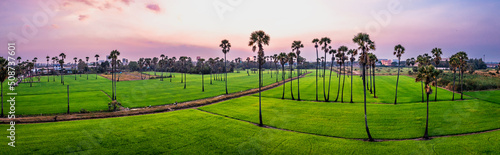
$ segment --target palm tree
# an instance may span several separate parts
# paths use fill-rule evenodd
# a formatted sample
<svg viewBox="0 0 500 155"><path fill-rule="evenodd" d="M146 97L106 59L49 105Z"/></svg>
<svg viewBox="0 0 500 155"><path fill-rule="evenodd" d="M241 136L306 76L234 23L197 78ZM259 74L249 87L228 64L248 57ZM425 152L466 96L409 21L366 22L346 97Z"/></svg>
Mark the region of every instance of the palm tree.
<svg viewBox="0 0 500 155"><path fill-rule="evenodd" d="M359 62L362 66L362 72L364 92L364 106L365 126L368 137L370 141L374 141L370 134L369 129L367 122L366 97L366 84L365 71L365 67L368 61L368 51L372 50L376 50L374 42L370 40L369 35L365 33L358 33L355 37L354 35L353 42L355 43L359 46L358 49L362 51L361 56L361 60L360 58Z"/></svg>
<svg viewBox="0 0 500 155"><path fill-rule="evenodd" d="M288 57L286 53L283 52L279 54L278 58L280 61L282 72L282 80L283 90L282 99L284 99L285 89L285 73L284 66L287 61L288 61Z"/></svg>
<svg viewBox="0 0 500 155"><path fill-rule="evenodd" d="M56 57L53 57L51 58L53 67L52 73L53 75L53 82L55 82L55 74L54 76L55 72L54 74L55 70L55 64L58 60L58 57L54 56Z"/></svg>
<svg viewBox="0 0 500 155"><path fill-rule="evenodd" d="M351 60L351 99L350 103L354 103L353 100L353 64L355 60L355 55L356 57L358 53L357 49L351 49L348 51L348 55L351 55L350 62Z"/></svg>
<svg viewBox="0 0 500 155"><path fill-rule="evenodd" d="M162 69L164 63L165 55L163 54L161 54L160 57L161 58L160 63L160 68ZM160 81L163 81L163 71L161 71L161 76L159 77L161 77Z"/></svg>
<svg viewBox="0 0 500 155"><path fill-rule="evenodd" d="M288 61L290 68L290 75L292 75L293 71L292 73L293 68L294 58L296 58L297 57L295 53L291 52L287 55L288 57ZM290 84L291 94L292 100L294 100L293 91L293 80L290 80Z"/></svg>
<svg viewBox="0 0 500 155"><path fill-rule="evenodd" d="M100 56L97 54L94 56L96 59L95 65L96 75L96 80L97 78L97 74L98 64L98 60Z"/></svg>
<svg viewBox="0 0 500 155"><path fill-rule="evenodd" d="M145 63L144 62L144 58L140 58L138 61L138 64L140 68L140 74L141 80L143 80L142 73L143 68Z"/></svg>
<svg viewBox="0 0 500 155"><path fill-rule="evenodd" d="M416 81L422 81L425 83L425 87L427 98L427 112L426 125L424 134L423 138L428 139L429 139L428 132L428 128L429 110L429 96L432 92L432 89L430 85L429 84L433 81L434 81L438 73L433 66L429 64L430 65L424 65L419 68L419 71Z"/></svg>
<svg viewBox="0 0 500 155"><path fill-rule="evenodd" d="M417 58L418 66L419 68L423 66L429 65L430 63L430 61L431 57L426 53L423 55L419 55ZM424 82L420 81L421 82L422 98L422 102L424 102L424 95L423 97L424 93L423 88L424 88L423 83Z"/></svg>
<svg viewBox="0 0 500 155"><path fill-rule="evenodd" d="M292 44L291 48L293 49L291 50L296 52L297 62L297 76L300 76L300 72L299 67L298 67L300 63L298 57L299 59L300 53L301 53L300 48L304 48L303 43L302 45L301 41L294 41ZM298 82L297 87L298 85L298 101L302 100L300 98L300 83L299 79L301 78L297 78Z"/></svg>
<svg viewBox="0 0 500 155"><path fill-rule="evenodd" d="M89 57L86 57L86 63L88 67L88 63ZM88 79L88 72L87 71L85 72L87 76L87 81Z"/></svg>
<svg viewBox="0 0 500 155"><path fill-rule="evenodd" d="M186 62L187 58L186 56L182 56L178 59L180 60L182 65L181 64L181 69L185 71L181 72L181 79L183 78L182 76L182 72L184 75L184 89L186 89L187 81L186 74L187 70L185 64L186 66Z"/></svg>
<svg viewBox="0 0 500 155"><path fill-rule="evenodd" d="M277 64L279 62L279 58L278 54L274 54L273 57L274 62L276 71L276 77L275 75L276 79L276 82L278 82L278 76L279 72Z"/></svg>
<svg viewBox="0 0 500 155"><path fill-rule="evenodd" d="M319 42L320 45L322 46L321 49L324 50L325 54L324 59L325 57L325 63L323 65L323 70L324 68L323 75L323 89L324 97L325 101L328 101L328 99L326 95L325 88L325 83L326 83L325 79L326 67L326 56L329 51L330 53L331 47L327 46L331 43L331 39L327 37L323 37Z"/></svg>
<svg viewBox="0 0 500 155"><path fill-rule="evenodd" d="M202 76L202 92L204 92L204 76L203 72L204 64L205 59L201 58L197 60L200 62L201 66L199 68L200 72Z"/></svg>
<svg viewBox="0 0 500 155"><path fill-rule="evenodd" d="M441 48L435 48L433 49L432 49L431 53L433 54L434 58L435 59L433 59L436 66L436 68L439 64L441 60L442 51ZM435 101L437 101L437 89L438 91L437 87L438 85L437 81L437 77L435 80Z"/></svg>
<svg viewBox="0 0 500 155"><path fill-rule="evenodd" d="M113 93L112 100L116 100L117 99L116 94L116 78L117 62L118 57L120 54L120 52L116 50L112 50L114 51L111 51L109 58L110 59L112 60L112 82L113 88L112 86Z"/></svg>
<svg viewBox="0 0 500 155"><path fill-rule="evenodd" d="M339 79L338 87L337 96L334 102L337 102L339 97L340 89L340 82L342 74L342 68L341 70L344 60L345 52L349 51L347 50L349 49L345 46L341 46L337 49L338 53L336 55L337 59L338 57L337 61L340 67L338 75L339 74L340 74ZM341 101L342 103L343 101L343 95Z"/></svg>
<svg viewBox="0 0 500 155"><path fill-rule="evenodd" d="M453 72L453 90L452 88L453 93L452 97L452 101L454 101L455 89L455 80L456 72L459 67L460 61L457 56L457 54L453 54L455 55L452 55L449 62L451 72L452 70Z"/></svg>
<svg viewBox="0 0 500 155"><path fill-rule="evenodd" d="M345 84L346 68L345 61L348 60L348 56L346 56L345 52L349 51L346 48L346 51L342 52L341 63L343 67L344 68L340 70L344 72L343 76L342 87L342 92L341 101L343 104L344 88Z"/></svg>
<svg viewBox="0 0 500 155"><path fill-rule="evenodd" d="M77 62L78 58L76 57L73 58L75 62L75 71L74 76L75 74L75 81L76 79L77 70L76 72L77 65Z"/></svg>
<svg viewBox="0 0 500 155"><path fill-rule="evenodd" d="M312 40L312 43L316 44L315 45L317 59L316 60L316 101L318 101L318 71L319 61L318 48L319 44L318 46L319 39L317 38L316 38Z"/></svg>
<svg viewBox="0 0 500 155"><path fill-rule="evenodd" d="M393 54L397 56L395 57L398 57L398 71L396 87L395 101L394 104L397 104L397 90L399 81L400 65L401 67L400 62L402 54L406 53L405 52L405 48L400 44L399 44L395 46L394 49L395 50Z"/></svg>
<svg viewBox="0 0 500 155"><path fill-rule="evenodd" d="M152 69L151 68L152 61L151 58L146 58L144 59L145 63L145 64L147 67L148 68ZM148 79L150 79L150 75L148 72L147 76L148 74Z"/></svg>
<svg viewBox="0 0 500 155"><path fill-rule="evenodd" d="M269 45L270 38L268 34L261 30L257 31L255 31L251 33L250 40L248 46L252 46L252 50L254 53L258 47L258 51L259 79L259 116L260 126L263 126L262 120L261 105L261 87L262 87L261 83L262 79L261 74L262 64L262 60L264 56L264 50L263 45Z"/></svg>
<svg viewBox="0 0 500 155"><path fill-rule="evenodd" d="M33 64L35 74L33 75L36 76L37 75L36 64L38 58L37 57L33 57L35 58L31 61L35 64Z"/></svg>
<svg viewBox="0 0 500 155"><path fill-rule="evenodd" d="M64 86L64 79L62 73L63 68L64 60L66 57L67 56L63 53L60 53L59 56L60 57L62 58L59 60L59 62L61 69L60 68L61 72L61 82Z"/></svg>
<svg viewBox="0 0 500 155"><path fill-rule="evenodd" d="M8 75L8 60L7 60L2 57L0 57L0 85L1 93L0 91L1 97L1 117L5 116L4 115L3 96L3 82L7 79Z"/></svg>
<svg viewBox="0 0 500 155"><path fill-rule="evenodd" d="M467 53L463 52L465 51L461 51L456 54L456 55L459 61L460 75L460 77L459 82L461 86L460 90L461 96L461 100L463 100L463 74L466 70L467 68L467 64L468 58Z"/></svg>
<svg viewBox="0 0 500 155"><path fill-rule="evenodd" d="M226 62L227 58L226 60L226 54L230 51L231 45L228 40L224 39L225 40L222 40L220 45L218 46L222 48L222 52L224 53L224 65L225 81L225 86L226 94L228 94L227 85L227 77Z"/></svg>

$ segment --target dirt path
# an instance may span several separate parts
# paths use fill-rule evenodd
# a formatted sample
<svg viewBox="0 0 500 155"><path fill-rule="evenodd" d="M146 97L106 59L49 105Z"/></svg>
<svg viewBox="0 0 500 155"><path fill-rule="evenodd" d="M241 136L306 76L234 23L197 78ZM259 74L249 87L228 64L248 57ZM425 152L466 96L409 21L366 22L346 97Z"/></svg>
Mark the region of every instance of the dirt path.
<svg viewBox="0 0 500 155"><path fill-rule="evenodd" d="M118 117L138 115L165 112L184 109L193 108L216 103L224 101L231 99L254 94L258 92L258 88L248 90L234 93L226 94L208 98L190 101L179 103L175 105L173 104L155 106L144 108L135 108L127 110L122 111L110 112L102 112L80 113L66 114L43 116L35 116L17 117L14 121L19 124L34 123L52 122L61 121L67 121L89 119L93 119L114 117ZM262 87L262 91L268 90L282 85L282 82L278 82ZM7 118L0 118L0 124L8 124L11 120ZM298 77L295 77L284 80L287 82L300 78ZM310 73L310 72L300 76L301 78Z"/></svg>
<svg viewBox="0 0 500 155"><path fill-rule="evenodd" d="M430 136L429 139L419 138L396 139L374 139L374 142L395 141L399 141L414 140L430 140L434 138L445 137L449 137L462 136L478 134L496 131L500 131L500 128L497 129L488 130L459 134L455 134L436 136ZM366 141L370 141L368 139L350 138L326 135L311 133L298 131L274 127L274 126L265 125L262 127L273 129L291 132L313 135L325 137L336 138L352 140ZM210 112L199 109L196 110L198 110L207 113L224 117L244 122L259 126L259 124L257 123L252 122L235 118L228 116Z"/></svg>

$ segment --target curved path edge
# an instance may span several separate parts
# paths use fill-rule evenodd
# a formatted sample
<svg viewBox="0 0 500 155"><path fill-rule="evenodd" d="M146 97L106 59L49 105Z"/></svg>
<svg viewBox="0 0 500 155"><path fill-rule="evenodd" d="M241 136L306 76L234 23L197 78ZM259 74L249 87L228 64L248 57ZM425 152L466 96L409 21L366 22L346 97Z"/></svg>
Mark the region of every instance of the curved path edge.
<svg viewBox="0 0 500 155"><path fill-rule="evenodd" d="M34 116L18 117L14 119L4 118L0 118L0 124L8 124L12 121L20 124L52 122L67 121L79 120L104 118L119 117L139 115L148 114L159 113L171 111L198 107L216 103L224 101L231 99L254 94L259 92L259 88L253 88L253 89L227 94L217 96L208 98L190 101L179 103L175 105L171 104L155 106L144 108L134 108L129 110L112 112L102 112L80 113L65 114L46 116ZM282 85L284 83L281 81L262 87L261 90L262 91L268 90ZM285 79L285 83L300 78L304 77L311 72L307 72L298 77L296 77Z"/></svg>

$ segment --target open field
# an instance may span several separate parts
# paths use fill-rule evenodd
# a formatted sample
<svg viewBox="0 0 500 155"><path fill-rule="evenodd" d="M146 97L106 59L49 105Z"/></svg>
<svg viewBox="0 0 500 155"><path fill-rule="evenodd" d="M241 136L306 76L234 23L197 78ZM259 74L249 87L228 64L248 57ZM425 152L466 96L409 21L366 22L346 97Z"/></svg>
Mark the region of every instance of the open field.
<svg viewBox="0 0 500 155"><path fill-rule="evenodd" d="M47 76L41 77L41 82L33 83L31 88L29 83L21 83L16 89L17 94L16 111L16 115L32 115L45 114L66 113L67 109L67 102L66 85L70 85L70 112L79 112L82 108L91 111L109 110L107 103L112 100L107 95L111 96L111 81L100 76L95 80L95 74L89 74L89 80L86 79L86 75L78 76L70 75L64 76L65 85L60 84L60 76L55 78L55 82L53 82L53 76L49 77L51 82L47 82ZM167 77L163 82L159 79L126 81L117 82L117 97L119 102L125 107L140 107L170 104L177 102L182 102L210 97L225 94L224 81L217 81L213 80L211 85L209 75L205 75L205 92L202 92L202 88L201 75L187 74L187 88L184 90L184 83L180 83L180 73L174 73L175 78L172 79L172 83ZM240 73L228 73L228 89L229 93L237 92L258 87L258 74L253 74L247 75L245 71ZM264 86L275 82L275 77L271 78L269 74L263 74L264 82ZM7 83L4 83L4 94L6 94L8 89ZM4 109L8 109L10 105L4 103ZM6 102L6 96L3 101Z"/></svg>
<svg viewBox="0 0 500 155"><path fill-rule="evenodd" d="M475 98L478 98L482 100L488 101L494 103L500 104L500 90L491 90L489 91L480 91L468 92L464 92L464 94L471 96Z"/></svg>
<svg viewBox="0 0 500 155"><path fill-rule="evenodd" d="M364 111L362 103L333 103L284 100L272 98L262 98L263 120L264 124L275 127L297 131L337 137L354 138L367 138L366 132L364 126ZM445 101L429 103L429 132L430 136L435 136L466 133L500 128L500 105L479 100L468 100L464 101ZM391 105L379 104L367 104L368 123L373 137L377 139L402 139L422 137L425 128L426 114L426 103L416 103L412 104ZM199 109L234 118L258 123L258 97L248 96L220 103L199 108Z"/></svg>
<svg viewBox="0 0 500 155"><path fill-rule="evenodd" d="M396 80L397 76L376 76L375 78L376 94L377 98L374 98L367 89L367 102L374 103L386 103L393 104L394 102ZM415 79L407 76L400 76L398 90L398 103L407 103L422 102L422 91L420 82L415 82ZM316 101L315 71L311 71L313 72L300 80L300 88L301 100ZM353 102L363 102L363 91L362 78L355 75L353 79ZM339 80L334 72L332 74L330 90L330 101L335 101L337 95ZM278 87L264 92L261 94L266 97L275 98L281 98L283 93L283 86ZM346 102L350 102L351 79L350 75L345 77L343 101ZM447 90L438 87L438 101L451 101L453 93ZM324 101L323 84L323 79L319 77L318 84L318 101ZM285 98L291 100L290 83L287 83L285 87ZM298 95L297 88L297 80L293 80L293 92L296 100ZM329 73L327 72L325 83L326 89L325 94L328 94L328 87ZM429 101L434 101L434 93L429 96ZM455 92L455 99L460 99L460 94ZM340 102L342 97L341 92L338 101ZM464 99L468 99L471 97L464 96ZM339 91L342 92L342 85ZM424 101L426 97L424 93ZM432 87L434 92L435 87Z"/></svg>
<svg viewBox="0 0 500 155"><path fill-rule="evenodd" d="M259 127L248 123L191 109L179 111L148 115L102 119L49 123L16 125L17 133L38 133L36 134L19 134L16 138L16 149L5 145L0 145L0 154L147 154L159 154L163 153L172 154L329 154L333 153L344 154L425 154L461 154L465 153L476 154L498 154L500 145L500 131L471 135L451 137L441 137L426 141L412 140L376 142L369 142L312 135ZM2 138L1 143L7 143L7 138ZM1 125L3 129L9 126Z"/></svg>

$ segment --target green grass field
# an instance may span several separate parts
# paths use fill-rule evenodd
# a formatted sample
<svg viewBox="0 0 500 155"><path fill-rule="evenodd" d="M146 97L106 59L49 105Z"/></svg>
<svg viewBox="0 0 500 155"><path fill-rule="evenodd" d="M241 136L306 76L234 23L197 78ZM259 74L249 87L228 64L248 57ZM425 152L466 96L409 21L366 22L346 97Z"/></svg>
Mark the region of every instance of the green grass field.
<svg viewBox="0 0 500 155"><path fill-rule="evenodd" d="M108 110L107 103L112 100L107 96L111 94L111 81L105 78L99 76L95 80L95 74L90 74L88 81L85 74L81 76L77 75L77 81L74 75L66 75L64 79L66 86L60 83L60 76L55 78L55 83L51 75L50 82L47 82L47 76L42 76L40 82L33 83L31 88L29 83L22 83L15 89L18 94L16 104L16 114L21 115L34 115L45 114L66 113L67 109L67 103L66 84L70 86L70 112L78 112L82 109L93 111ZM117 82L117 97L119 102L125 107L140 107L170 104L176 102L181 102L212 97L225 94L225 85L224 81L212 81L213 85L210 85L210 75L205 75L205 92L202 92L202 88L201 75L187 74L187 88L183 90L184 84L180 82L180 73L174 73L175 76L170 83L168 78L163 81L159 79L128 81L123 81ZM242 91L258 87L258 74L250 74L249 77L245 71L240 73L228 73L228 89L229 93ZM263 74L264 85L275 83L275 78L267 74ZM8 89L7 83L4 83L4 94L8 93ZM7 109L11 106L5 103L3 108ZM7 98L6 96L3 101L6 102Z"/></svg>
<svg viewBox="0 0 500 155"><path fill-rule="evenodd" d="M284 100L272 98L262 98L263 120L264 124L275 127L297 131L338 137L353 138L367 138L366 132L364 126L364 109L362 103L333 103ZM478 100L467 100L463 101L445 101L429 103L429 136L435 136L466 133L500 128L500 105ZM401 139L422 137L425 129L426 113L426 103L416 103L412 104L393 105L379 104L367 104L368 122L372 136L377 139ZM222 102L222 103L201 107L200 109L214 113L234 118L258 123L258 97L249 96Z"/></svg>
<svg viewBox="0 0 500 155"><path fill-rule="evenodd" d="M471 96L475 98L480 98L478 99L484 100L495 103L500 104L500 90L492 90L488 91L480 91L468 92L464 92L465 95L467 95Z"/></svg>
<svg viewBox="0 0 500 155"><path fill-rule="evenodd" d="M395 88L397 76L375 76L375 89L377 98L374 98L372 94L367 90L367 102L374 103L388 103L393 104L395 99ZM415 82L415 79L407 76L400 76L400 79L398 89L398 103L413 103L422 101L422 91L420 82ZM316 101L316 95L315 70L313 73L309 74L305 77L300 79L300 88L301 100ZM363 91L362 78L359 76L353 76L353 102L363 102ZM337 95L339 80L336 73L332 73L332 76L330 90L330 101L335 101ZM324 101L324 94L328 94L328 86L329 74L328 71L325 81L325 93L323 93L323 78L318 77L318 101ZM281 86L262 93L263 96L273 98L281 98L283 93L283 86ZM453 93L447 90L438 87L438 94L437 101L451 101ZM346 76L345 79L343 99L344 102L350 102L351 77ZM285 98L291 100L290 83L287 83L285 87ZM295 99L298 97L297 80L293 80L293 91ZM429 96L429 101L434 101L434 93ZM460 94L455 93L455 99L460 99ZM342 93L339 96L338 102L340 102L342 97ZM464 96L464 99L471 99L468 96ZM339 91L342 92L342 86ZM433 91L435 92L435 87L433 87ZM426 97L424 93L424 101Z"/></svg>
<svg viewBox="0 0 500 155"><path fill-rule="evenodd" d="M333 154L451 154L500 154L500 131L464 136L435 138L427 141L421 141L409 140L401 141L369 142L328 137L264 128L244 122L191 109L173 112L136 116L63 122L32 124L22 124L16 126L17 135L15 149L6 145L8 138L4 138L0 140L4 145L0 145L0 154ZM6 125L0 125L3 129L9 127Z"/></svg>

